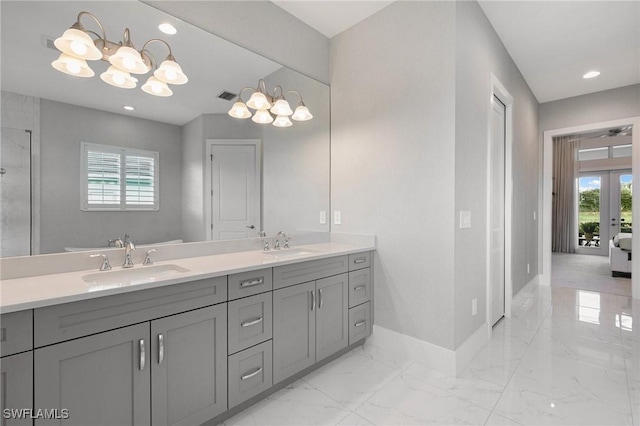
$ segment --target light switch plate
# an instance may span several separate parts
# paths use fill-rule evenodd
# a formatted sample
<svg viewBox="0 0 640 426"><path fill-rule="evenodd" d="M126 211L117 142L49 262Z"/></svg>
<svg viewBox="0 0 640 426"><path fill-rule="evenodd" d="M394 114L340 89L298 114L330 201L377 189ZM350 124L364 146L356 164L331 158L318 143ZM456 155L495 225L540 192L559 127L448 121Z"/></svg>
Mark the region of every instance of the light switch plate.
<svg viewBox="0 0 640 426"><path fill-rule="evenodd" d="M471 212L469 211L460 211L460 223L459 227L462 228L471 228Z"/></svg>
<svg viewBox="0 0 640 426"><path fill-rule="evenodd" d="M340 225L341 223L341 212L339 211L334 211L334 224L336 225Z"/></svg>

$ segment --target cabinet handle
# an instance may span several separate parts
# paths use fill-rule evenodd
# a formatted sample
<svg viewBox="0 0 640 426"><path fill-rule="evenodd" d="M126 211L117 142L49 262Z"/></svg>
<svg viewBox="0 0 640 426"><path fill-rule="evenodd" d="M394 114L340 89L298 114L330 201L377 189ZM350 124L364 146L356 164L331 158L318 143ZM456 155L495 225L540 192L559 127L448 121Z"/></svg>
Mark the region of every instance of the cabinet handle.
<svg viewBox="0 0 640 426"><path fill-rule="evenodd" d="M318 309L322 308L323 304L322 291L322 289L319 289L318 292L318 298L319 302L318 305Z"/></svg>
<svg viewBox="0 0 640 426"><path fill-rule="evenodd" d="M241 324L241 327L245 328L246 327L252 326L260 323L263 321L263 317L260 317L254 320L245 322Z"/></svg>
<svg viewBox="0 0 640 426"><path fill-rule="evenodd" d="M145 344L144 339L140 339L139 342L139 368L141 371L144 370L146 361L145 348Z"/></svg>
<svg viewBox="0 0 640 426"><path fill-rule="evenodd" d="M256 376L257 375L263 370L262 367L258 367L256 370L248 374L241 376L241 380L246 380Z"/></svg>
<svg viewBox="0 0 640 426"><path fill-rule="evenodd" d="M354 259L354 264L358 264L363 263L367 260L365 259L367 258L364 257L360 258Z"/></svg>
<svg viewBox="0 0 640 426"><path fill-rule="evenodd" d="M366 287L365 285L360 285L355 287L354 286L354 291L361 291L367 288Z"/></svg>
<svg viewBox="0 0 640 426"><path fill-rule="evenodd" d="M310 293L311 293L311 311L314 311L315 307L315 291L312 290Z"/></svg>
<svg viewBox="0 0 640 426"><path fill-rule="evenodd" d="M262 284L264 283L264 277L259 277L261 278L255 278L240 282L240 287L243 288L250 287Z"/></svg>
<svg viewBox="0 0 640 426"><path fill-rule="evenodd" d="M361 321L354 324L355 327L360 327L366 324L366 321L364 320Z"/></svg>
<svg viewBox="0 0 640 426"><path fill-rule="evenodd" d="M164 357L164 339L163 334L159 334L158 337L158 364L162 364Z"/></svg>

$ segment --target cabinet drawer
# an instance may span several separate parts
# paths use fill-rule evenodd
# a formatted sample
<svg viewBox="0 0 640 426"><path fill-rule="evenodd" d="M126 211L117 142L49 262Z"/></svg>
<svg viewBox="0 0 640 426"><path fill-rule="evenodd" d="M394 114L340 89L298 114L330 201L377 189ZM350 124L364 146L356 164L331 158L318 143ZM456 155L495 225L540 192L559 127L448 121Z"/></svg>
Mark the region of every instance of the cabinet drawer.
<svg viewBox="0 0 640 426"><path fill-rule="evenodd" d="M226 276L166 286L147 290L137 291L47 307L34 310L34 346L38 347L125 326L219 303L227 300L227 280Z"/></svg>
<svg viewBox="0 0 640 426"><path fill-rule="evenodd" d="M228 357L228 401L229 409L266 390L272 386L272 341L270 340L258 345Z"/></svg>
<svg viewBox="0 0 640 426"><path fill-rule="evenodd" d="M28 310L5 314L0 315L0 353L2 357L29 350L33 348L33 310Z"/></svg>
<svg viewBox="0 0 640 426"><path fill-rule="evenodd" d="M293 285L316 280L322 278L343 273L348 271L348 255L340 256L287 265L279 266L274 268L274 289L286 287Z"/></svg>
<svg viewBox="0 0 640 426"><path fill-rule="evenodd" d="M229 302L228 307L228 354L232 354L272 338L272 292L261 294Z"/></svg>
<svg viewBox="0 0 640 426"><path fill-rule="evenodd" d="M272 269L270 268L260 270L241 273L229 275L228 280L228 299L233 300L273 290Z"/></svg>
<svg viewBox="0 0 640 426"><path fill-rule="evenodd" d="M350 345L370 335L371 334L370 307L370 301L354 308L349 309L349 343Z"/></svg>
<svg viewBox="0 0 640 426"><path fill-rule="evenodd" d="M349 254L349 271L351 271L370 267L370 256L371 258L370 252L363 252L361 253Z"/></svg>
<svg viewBox="0 0 640 426"><path fill-rule="evenodd" d="M370 268L349 272L349 308L359 305L370 300L371 298L370 294L371 290L371 277Z"/></svg>

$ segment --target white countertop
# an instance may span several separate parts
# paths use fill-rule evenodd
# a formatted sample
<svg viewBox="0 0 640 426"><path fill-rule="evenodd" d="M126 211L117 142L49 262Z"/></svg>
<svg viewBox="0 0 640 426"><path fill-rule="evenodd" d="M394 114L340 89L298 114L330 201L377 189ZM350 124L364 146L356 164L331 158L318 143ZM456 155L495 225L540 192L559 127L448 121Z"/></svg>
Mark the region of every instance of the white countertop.
<svg viewBox="0 0 640 426"><path fill-rule="evenodd" d="M96 269L2 280L0 284L0 313L6 313L30 309L157 287L259 269L348 254L374 250L374 246L329 242L296 246L289 249L298 254L287 257L287 250L264 252L260 250L186 258L157 262L150 266L137 265L127 270L113 264L113 270L101 272ZM131 276L118 278L120 271L132 271ZM156 274L143 275L144 268L150 271L160 271ZM103 273L105 277L114 277L102 279Z"/></svg>

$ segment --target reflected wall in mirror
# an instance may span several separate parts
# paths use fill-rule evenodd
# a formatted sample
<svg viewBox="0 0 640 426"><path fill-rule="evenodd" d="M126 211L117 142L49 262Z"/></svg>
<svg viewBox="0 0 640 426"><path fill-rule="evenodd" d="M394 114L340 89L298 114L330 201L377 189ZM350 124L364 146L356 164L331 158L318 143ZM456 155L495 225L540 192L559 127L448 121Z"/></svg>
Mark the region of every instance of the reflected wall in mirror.
<svg viewBox="0 0 640 426"><path fill-rule="evenodd" d="M329 224L320 224L319 213L329 211L329 87L139 2L99 2L92 1L44 2L4 1L0 3L2 24L2 150L0 154L0 213L2 217L0 252L4 256L61 252L67 249L106 248L108 241L129 234L134 242L145 244L173 241L200 241L215 238L237 238L256 237L261 229L272 235L281 230L287 233L329 231ZM139 89L118 89L102 82L98 76L109 67L107 62L89 62L97 76L81 79L57 72L51 65L60 53L51 45L84 10L94 13L104 26L109 40L120 41L126 27L136 48L151 38L165 38L190 81L186 85L172 86L173 96L164 98L148 95ZM159 209L155 211L82 211L81 206L81 142L159 152ZM237 93L244 87L255 87L262 78L268 86L300 91L315 118L284 129L229 117L227 113L234 101L217 98L222 91ZM212 162L211 146L228 145L234 154ZM259 204L253 217L242 217L247 208L247 193ZM149 47L150 53L161 61L168 52L157 42ZM174 25L179 31L174 35L161 34L157 26L165 21ZM254 191L250 191L246 170L255 162ZM233 233L218 232L220 219L237 227ZM217 188L228 203L220 205ZM124 111L125 104L136 107L134 111ZM88 20L86 29L97 31ZM139 87L147 77L140 76ZM254 151L244 149L252 144Z"/></svg>

